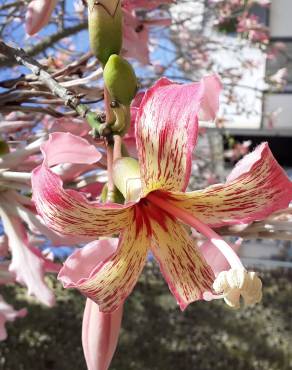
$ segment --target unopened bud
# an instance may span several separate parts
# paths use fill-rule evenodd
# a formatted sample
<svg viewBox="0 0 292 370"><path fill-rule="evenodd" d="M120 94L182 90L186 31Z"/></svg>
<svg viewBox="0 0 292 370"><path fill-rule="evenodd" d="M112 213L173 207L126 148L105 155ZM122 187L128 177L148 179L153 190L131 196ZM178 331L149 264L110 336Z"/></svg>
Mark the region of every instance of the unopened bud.
<svg viewBox="0 0 292 370"><path fill-rule="evenodd" d="M90 44L92 52L104 66L112 54L119 54L122 46L122 19L121 0L88 0L88 20Z"/></svg>
<svg viewBox="0 0 292 370"><path fill-rule="evenodd" d="M112 99L124 105L129 105L135 96L137 91L137 79L134 70L129 62L117 55L111 55L108 61L105 66L103 75L105 84L110 94Z"/></svg>

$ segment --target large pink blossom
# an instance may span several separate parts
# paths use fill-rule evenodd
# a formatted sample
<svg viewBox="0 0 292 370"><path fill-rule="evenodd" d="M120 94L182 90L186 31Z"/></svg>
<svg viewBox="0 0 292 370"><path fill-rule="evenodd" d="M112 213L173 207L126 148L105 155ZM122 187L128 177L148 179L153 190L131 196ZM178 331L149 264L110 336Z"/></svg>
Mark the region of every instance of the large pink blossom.
<svg viewBox="0 0 292 370"><path fill-rule="evenodd" d="M217 96L209 91L209 85L214 89L216 77L208 77L197 83L182 85L176 84L164 78L160 80L146 92L138 111L136 123L136 135L141 176L140 191L138 178L126 180L126 185L130 201L124 205L90 203L80 194L71 190L65 190L59 177L50 170L50 149L48 145L42 148L45 158L44 164L35 170L32 177L33 189L33 196L39 212L48 226L57 231L78 236L108 236L120 233L118 249L102 263L95 264L98 249L86 247L68 259L59 275L65 287L75 287L98 304L101 311L111 312L118 308L131 292L144 265L149 248L159 262L161 270L172 292L183 310L189 303L202 298L205 291L213 291L214 275L196 245L196 241L192 239L182 223L188 224L209 237L222 252L228 249L222 240L217 240L216 233L211 231L210 227L260 220L275 210L286 207L292 197L292 188L289 180L272 156L267 144L262 144L252 153L246 156L235 168L229 176L226 183L189 193L184 192L189 180L191 165L191 155L196 141L198 129L198 115L204 101L218 107L218 94L221 86L217 81ZM228 260L236 268L243 269L242 263L233 255ZM220 278L222 290L226 290L233 296L232 292L222 285L226 281ZM242 279L254 280L254 276L243 274ZM255 303L259 298L259 292L252 292ZM86 153L78 153L84 157ZM134 193L139 197L133 198Z"/></svg>

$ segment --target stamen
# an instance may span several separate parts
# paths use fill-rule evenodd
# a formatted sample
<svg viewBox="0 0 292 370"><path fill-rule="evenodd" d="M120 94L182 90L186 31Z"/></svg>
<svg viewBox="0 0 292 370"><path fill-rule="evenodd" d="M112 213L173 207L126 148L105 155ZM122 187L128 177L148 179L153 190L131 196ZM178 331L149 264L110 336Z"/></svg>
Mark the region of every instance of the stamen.
<svg viewBox="0 0 292 370"><path fill-rule="evenodd" d="M147 195L147 199L154 203L154 204L170 214L176 218L180 219L184 223L194 228L200 233L205 236L211 241L214 246L218 248L225 257L230 265L234 269L245 269L242 263L237 255L224 239L208 226L195 217L193 215L178 207L170 200L165 200L153 192Z"/></svg>

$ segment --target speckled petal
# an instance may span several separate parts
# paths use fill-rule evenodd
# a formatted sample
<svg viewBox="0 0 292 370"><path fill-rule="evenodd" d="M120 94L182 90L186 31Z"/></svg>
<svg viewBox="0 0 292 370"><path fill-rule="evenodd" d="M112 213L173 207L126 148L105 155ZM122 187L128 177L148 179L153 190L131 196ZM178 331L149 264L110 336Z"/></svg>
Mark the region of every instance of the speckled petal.
<svg viewBox="0 0 292 370"><path fill-rule="evenodd" d="M197 138L198 124L198 114L201 107L201 104L208 93L208 85L204 79L198 83L185 84L183 85L174 83L163 77L150 89L146 92L139 108L136 120L136 135L139 161L141 168L141 172L144 194L158 189L178 191L185 190L188 183L191 169L191 156ZM219 84L216 93L219 96L220 88ZM211 104L207 104L209 112ZM211 101L217 101L214 97ZM213 79L218 79L214 75Z"/></svg>
<svg viewBox="0 0 292 370"><path fill-rule="evenodd" d="M109 204L103 205L96 202L89 202L84 195L72 190L64 190L62 179L47 166L59 164L62 158L65 162L85 163L92 163L100 158L99 154L93 146L88 144L85 140L69 134L52 134L50 142L45 144L42 149L44 156L44 163L33 171L32 178L33 199L39 213L48 227L57 232L64 235L73 235L85 237L111 235L117 233L128 225L130 217L132 212L130 203L126 206L115 204ZM70 150L66 152L64 142L68 144L68 140L72 146Z"/></svg>
<svg viewBox="0 0 292 370"><path fill-rule="evenodd" d="M175 200L175 205L182 208L192 214L203 222L214 227L242 223L247 223L264 218L273 212L287 207L292 197L292 186L290 181L271 153L267 143L263 143L239 162L227 179L227 183L212 186L205 189L188 193L173 193L169 194L170 199Z"/></svg>
<svg viewBox="0 0 292 370"><path fill-rule="evenodd" d="M104 247L105 240L92 243L83 249L76 252L66 260L65 264L58 277L66 288L77 288L85 295L99 305L100 312L112 312L120 306L131 292L135 285L145 263L149 242L146 230L143 226L138 229L133 218L129 227L123 231L120 237L119 243L114 254L110 249L107 256L101 262L99 249Z"/></svg>
<svg viewBox="0 0 292 370"><path fill-rule="evenodd" d="M160 266L161 271L167 282L172 293L175 297L182 310L184 310L191 302L202 299L204 292L213 290L212 285L214 280L214 276L212 270L208 265L197 247L195 240L191 238L183 225L176 221L165 215L159 223L152 219L151 223L153 235L153 243L151 249Z"/></svg>

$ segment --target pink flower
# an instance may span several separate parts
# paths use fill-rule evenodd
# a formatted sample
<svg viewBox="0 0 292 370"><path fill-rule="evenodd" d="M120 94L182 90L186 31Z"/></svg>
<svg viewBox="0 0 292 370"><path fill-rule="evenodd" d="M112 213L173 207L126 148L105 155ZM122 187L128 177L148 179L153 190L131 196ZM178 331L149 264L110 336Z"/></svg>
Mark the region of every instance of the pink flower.
<svg viewBox="0 0 292 370"><path fill-rule="evenodd" d="M26 25L26 32L30 35L37 33L41 29L47 24L56 5L59 0L32 0L29 4L27 10L25 27Z"/></svg>
<svg viewBox="0 0 292 370"><path fill-rule="evenodd" d="M268 28L264 25L260 23L258 17L254 15L249 15L248 13L244 13L239 19L239 22L237 28L237 32L242 33L247 33L248 37L251 41L256 42L267 43L269 40L269 35Z"/></svg>
<svg viewBox="0 0 292 370"><path fill-rule="evenodd" d="M47 286L44 280L45 264L44 259L36 255L32 247L28 242L26 230L20 219L14 215L7 205L5 206L4 200L0 198L0 214L5 232L8 237L8 241L12 254L12 260L8 270L16 276L16 281L28 288L28 294L34 295L43 303L49 306L53 305L55 301L53 293Z"/></svg>
<svg viewBox="0 0 292 370"><path fill-rule="evenodd" d="M123 0L123 6L127 9L132 11L133 10L141 8L141 9L145 9L152 10L163 4L169 4L173 2L173 0Z"/></svg>
<svg viewBox="0 0 292 370"><path fill-rule="evenodd" d="M124 51L127 57L135 58L144 64L149 63L149 51L148 47L149 39L149 27L156 26L167 26L172 22L168 19L154 19L141 21L136 15L135 10L140 8L149 10L153 10L162 4L168 4L172 2L172 0L122 0L124 23L124 40L123 45ZM28 35L33 35L40 31L49 21L52 13L58 1L59 0L32 0L28 6L26 14L26 31ZM109 0L103 0L99 3L105 2Z"/></svg>
<svg viewBox="0 0 292 370"><path fill-rule="evenodd" d="M260 300L261 288L253 273L247 273L235 253L210 227L250 222L261 219L276 210L287 206L292 196L292 188L289 180L272 155L267 144L263 144L241 161L227 178L227 183L188 193L184 193L190 177L192 152L196 141L198 129L198 115L202 106L214 107L209 112L217 110L220 85L216 77L210 76L197 83L180 85L163 78L147 91L139 108L136 121L136 135L141 178L127 178L127 172L116 173L117 178L124 183L126 190L123 195L130 201L124 205L90 203L80 194L71 190L64 190L60 178L50 170L49 166L52 161L50 156L51 144L42 147L45 158L43 164L32 173L33 196L39 212L48 226L57 231L78 236L108 236L120 233L118 248L101 263L98 258L99 249L90 245L72 255L66 262L59 275L65 287L74 287L96 302L102 312L112 312L120 306L133 289L144 265L149 249L154 255L171 290L182 310L191 302L202 298L205 292L215 292L236 299L242 294L250 305ZM214 283L214 274L197 247L196 240L191 238L184 224L191 226L211 240L213 244L223 252L232 268L229 273L241 284L228 284L225 275L218 275ZM86 160L86 151L74 155L79 162ZM124 168L122 158L115 168ZM58 161L64 161L60 154Z"/></svg>
<svg viewBox="0 0 292 370"><path fill-rule="evenodd" d="M150 27L157 26L168 26L171 24L171 20L166 18L158 19L149 19L141 21L137 16L135 12L136 9L141 8L152 10L153 9L164 3L170 3L171 1L167 0L153 1L145 0L139 1L132 0L123 2L124 34L123 48L124 52L127 57L135 58L143 64L149 64L149 31Z"/></svg>
<svg viewBox="0 0 292 370"><path fill-rule="evenodd" d="M44 304L52 306L55 300L53 293L46 284L44 277L46 271L55 272L59 271L60 265L55 264L45 258L40 251L32 243L30 239L30 235L43 235L50 239L54 245L75 244L81 241L77 237L72 237L64 236L49 229L42 223L38 215L34 214L35 208L31 200L14 190L10 189L11 182L8 177L12 177L16 184L23 179L30 181L30 174L18 172L2 171L2 175L7 175L1 180L2 190L0 194L0 216L2 220L5 236L0 246L0 254L5 256L9 248L11 255L11 262L9 266L9 272L12 276L6 273L3 277L0 270L0 280L4 283L5 280L13 280L27 287L29 294L33 295ZM73 151L85 146L89 148L87 162L92 163L98 161L102 155L92 146L82 139L73 137L69 134L59 133L54 133L55 141L62 139L62 150ZM37 145L30 144L31 148L20 149L1 157L0 165L7 169L10 166L18 168L21 161L33 151L39 151L40 143L36 141ZM52 158L58 154L54 150L51 154ZM82 238L83 243L87 238ZM88 237L87 241L93 240Z"/></svg>
<svg viewBox="0 0 292 370"><path fill-rule="evenodd" d="M10 321L11 322L15 320L16 318L20 318L26 316L27 312L26 309L22 309L18 311L14 310L14 308L10 305L6 303L1 295L0 296L0 341L2 341L6 339L7 338L7 334L5 326L6 321Z"/></svg>

